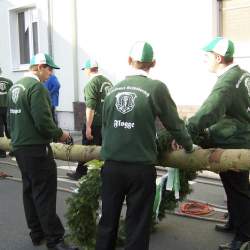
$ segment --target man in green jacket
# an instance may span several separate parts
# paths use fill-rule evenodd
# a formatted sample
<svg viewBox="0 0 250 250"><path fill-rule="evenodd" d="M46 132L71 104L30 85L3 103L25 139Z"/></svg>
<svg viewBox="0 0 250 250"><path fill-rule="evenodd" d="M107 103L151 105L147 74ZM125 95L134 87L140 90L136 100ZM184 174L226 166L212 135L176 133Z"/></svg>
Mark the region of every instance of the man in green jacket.
<svg viewBox="0 0 250 250"><path fill-rule="evenodd" d="M122 81L113 87L108 93L104 101L102 122L103 126L103 141L101 154L105 162L101 172L102 182L102 216L99 224L97 236L96 250L114 250L115 248L119 219L124 199L126 199L127 210L126 215L126 239L125 250L148 250L149 244L150 225L152 217L153 204L155 195L155 186L156 172L155 167L157 155L156 144L156 132L155 121L157 116L179 144L183 146L185 150L191 152L193 149L193 143L186 129L183 121L179 118L176 107L165 84L160 81L149 78L148 74L150 70L155 64L152 46L146 42L136 42L132 48L129 58L129 64L131 67L131 74Z"/></svg>
<svg viewBox="0 0 250 250"><path fill-rule="evenodd" d="M221 37L216 37L203 49L206 53L206 62L210 72L216 73L217 77L217 81L212 91L201 107L195 115L188 120L188 128L195 143L207 148L212 147L237 149L241 148L250 149L250 74L240 68L237 64L233 63L234 45L232 41ZM227 232L235 230L235 237L231 243L220 245L219 249L239 250L241 246L250 240L250 204L249 181L249 171L230 171L221 172L220 175L227 197L227 203L229 214L229 222L225 225L216 224L216 230Z"/></svg>
<svg viewBox="0 0 250 250"><path fill-rule="evenodd" d="M42 83L49 78L52 73L53 69L59 69L50 56L46 54L39 53L31 58L30 71L26 76L14 84L8 94L8 113L8 124L11 137L12 148L22 175L23 187L23 200L26 219L30 232L31 239L34 245L40 245L46 238L48 250L72 250L77 248L68 246L64 242L64 228L56 212L57 171L50 143L54 139L63 142L67 141L70 137L69 133L61 131L54 122L52 117L49 93Z"/></svg>
<svg viewBox="0 0 250 250"><path fill-rule="evenodd" d="M94 60L88 59L85 63L82 69L86 75L90 78L87 84L84 89L84 96L86 108L85 112L86 118L83 125L82 134L82 145L102 145L101 125L102 127L102 110L104 99L108 91L112 87L112 83L106 77L99 73L99 68L97 62ZM79 162L75 172L66 174L72 179L75 180L81 179L80 178L87 173L87 167L84 162Z"/></svg>
<svg viewBox="0 0 250 250"><path fill-rule="evenodd" d="M0 76L0 137L4 137L4 132L6 136L9 137L9 133L8 133L6 116L7 110L7 94L13 83L12 81L4 77L2 77ZM6 157L6 153L4 150L0 150L0 156L1 158L5 158ZM1 76L2 71L0 67L0 74Z"/></svg>

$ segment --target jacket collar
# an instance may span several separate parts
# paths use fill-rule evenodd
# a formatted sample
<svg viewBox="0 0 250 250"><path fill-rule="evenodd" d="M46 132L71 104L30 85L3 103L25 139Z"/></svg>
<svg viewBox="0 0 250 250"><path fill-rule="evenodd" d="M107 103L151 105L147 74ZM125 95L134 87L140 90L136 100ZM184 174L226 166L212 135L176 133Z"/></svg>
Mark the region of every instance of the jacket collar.
<svg viewBox="0 0 250 250"><path fill-rule="evenodd" d="M232 68L236 66L238 66L238 64L234 63L233 63L229 65L223 69L216 73L217 77L220 77L221 76Z"/></svg>
<svg viewBox="0 0 250 250"><path fill-rule="evenodd" d="M30 77L35 79L40 82L42 81L36 76L36 75L31 72L28 72L23 75L26 77Z"/></svg>

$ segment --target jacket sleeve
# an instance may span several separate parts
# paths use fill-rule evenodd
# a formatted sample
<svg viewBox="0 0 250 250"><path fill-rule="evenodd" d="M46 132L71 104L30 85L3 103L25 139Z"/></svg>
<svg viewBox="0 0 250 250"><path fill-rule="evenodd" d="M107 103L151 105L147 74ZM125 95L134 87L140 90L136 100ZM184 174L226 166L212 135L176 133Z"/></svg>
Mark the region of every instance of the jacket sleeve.
<svg viewBox="0 0 250 250"><path fill-rule="evenodd" d="M179 117L176 106L165 84L161 83L156 89L155 96L153 97L153 101L156 111L156 113L159 118L165 127L175 139L176 140L178 144L182 145L189 152L192 148L193 143L191 138L186 128L183 120Z"/></svg>
<svg viewBox="0 0 250 250"><path fill-rule="evenodd" d="M35 126L36 128L43 137L49 139L57 139L61 137L63 133L61 129L57 127L53 120L50 106L50 102L48 94L48 91L41 85L43 84L36 84L34 88L31 89L30 96L30 103L31 115L34 121Z"/></svg>
<svg viewBox="0 0 250 250"><path fill-rule="evenodd" d="M234 93L233 89L230 85L225 82L222 86L216 85L210 94L196 114L188 120L188 124L189 130L195 132L193 133L198 133L209 127L214 124L222 117L225 115L226 111L230 106L233 98L232 97L233 93Z"/></svg>
<svg viewBox="0 0 250 250"><path fill-rule="evenodd" d="M91 108L93 110L95 110L98 102L99 92L98 94L97 84L95 84L95 79L92 79L86 86L84 90L85 101L86 107Z"/></svg>
<svg viewBox="0 0 250 250"><path fill-rule="evenodd" d="M58 92L60 88L60 84L56 76L53 75L51 80L50 78L50 80L51 82L49 91L51 95L55 93L59 93Z"/></svg>

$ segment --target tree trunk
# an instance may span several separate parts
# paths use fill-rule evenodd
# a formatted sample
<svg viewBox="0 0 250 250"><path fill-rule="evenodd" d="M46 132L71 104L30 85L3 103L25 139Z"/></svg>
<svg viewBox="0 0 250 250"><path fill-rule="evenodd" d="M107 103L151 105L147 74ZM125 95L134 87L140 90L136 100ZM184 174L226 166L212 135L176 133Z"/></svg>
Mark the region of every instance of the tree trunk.
<svg viewBox="0 0 250 250"><path fill-rule="evenodd" d="M215 172L230 170L250 170L250 150L244 149L203 149L199 148L194 152L190 154L185 153L184 150L180 150L169 153L165 152L164 161L160 163L161 165L176 168L184 169L203 170L207 170ZM100 146L91 146L75 145L71 146L60 143L51 143L52 151L53 149L54 157L57 159L68 161L81 161L86 162L95 159L100 159ZM9 151L11 147L10 144L10 140L4 137L0 137L0 149L7 151Z"/></svg>

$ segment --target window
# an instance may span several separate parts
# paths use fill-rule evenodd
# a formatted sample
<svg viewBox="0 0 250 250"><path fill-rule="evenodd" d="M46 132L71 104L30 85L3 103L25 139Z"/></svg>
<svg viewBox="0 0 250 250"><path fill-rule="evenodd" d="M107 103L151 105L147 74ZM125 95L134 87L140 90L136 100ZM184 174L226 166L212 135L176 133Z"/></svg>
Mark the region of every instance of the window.
<svg viewBox="0 0 250 250"><path fill-rule="evenodd" d="M216 0L219 1L219 16L220 20L219 25L219 35L229 38L233 40L235 45L235 59L236 63L240 64L241 67L249 71L250 69L250 31L249 27L250 19L250 0Z"/></svg>
<svg viewBox="0 0 250 250"><path fill-rule="evenodd" d="M250 40L250 32L249 27L250 17L249 12L250 14L250 0L236 0L232 1L226 0L220 0L219 3L220 26L220 35L231 38L235 41L240 41L249 42Z"/></svg>
<svg viewBox="0 0 250 250"><path fill-rule="evenodd" d="M34 6L29 8L10 10L10 28L12 60L13 64L13 70L19 70L26 69L32 55L36 54L39 50L38 27L38 17L37 10Z"/></svg>

